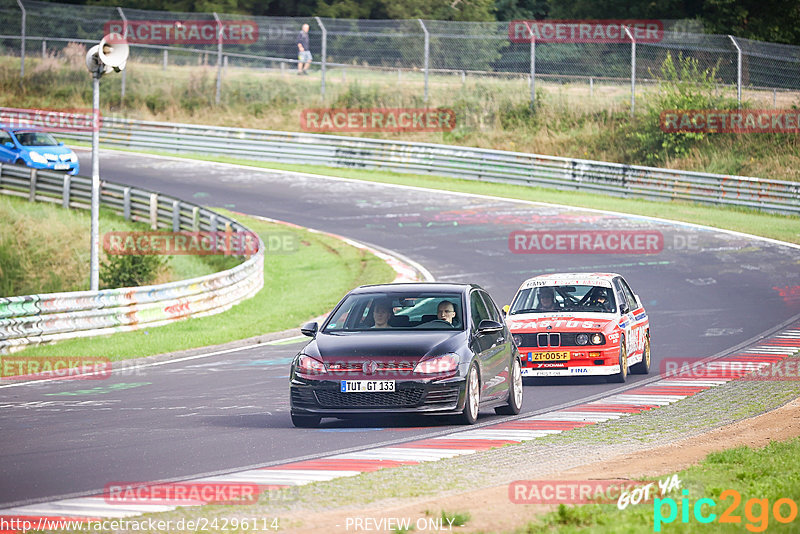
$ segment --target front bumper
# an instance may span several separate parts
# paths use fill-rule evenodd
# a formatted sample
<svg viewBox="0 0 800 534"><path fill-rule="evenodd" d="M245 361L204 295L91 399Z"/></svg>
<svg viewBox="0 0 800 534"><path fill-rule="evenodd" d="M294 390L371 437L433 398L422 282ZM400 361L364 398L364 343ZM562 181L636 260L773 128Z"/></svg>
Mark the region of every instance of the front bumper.
<svg viewBox="0 0 800 534"><path fill-rule="evenodd" d="M561 350L570 352L570 360L542 361L533 361L533 355L543 349L520 348L522 363L522 375L528 377L554 377L577 376L607 376L616 374L620 372L619 357L619 346L606 346L602 348L593 346L589 347L566 347ZM599 354L596 356L589 356L590 352Z"/></svg>
<svg viewBox="0 0 800 534"><path fill-rule="evenodd" d="M292 380L290 386L290 400L291 412L298 415L309 414L336 417L362 414L387 413L409 413L454 414L463 410L465 397L466 381L464 377L455 377L450 379L437 381L397 380L395 392L342 393L339 379L311 380L296 375Z"/></svg>

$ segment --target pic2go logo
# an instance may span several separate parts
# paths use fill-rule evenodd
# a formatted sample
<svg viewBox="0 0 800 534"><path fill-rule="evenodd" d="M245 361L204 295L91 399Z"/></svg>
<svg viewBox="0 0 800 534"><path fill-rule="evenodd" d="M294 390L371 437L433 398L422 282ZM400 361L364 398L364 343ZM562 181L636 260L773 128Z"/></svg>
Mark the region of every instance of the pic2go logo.
<svg viewBox="0 0 800 534"><path fill-rule="evenodd" d="M735 515L742 499L738 491L730 489L723 491L720 495L720 502L732 497L732 502L719 517L711 511L718 504L712 498L700 498L691 506L688 496L689 491L685 489L681 491L684 496L680 501L680 507L673 498L655 498L653 503L654 511L654 532L661 532L663 524L670 524L676 520L680 509L682 523L690 523L690 510L697 522L705 524L714 522L725 523L741 524L742 520L741 515ZM744 505L744 515L748 522L745 526L749 532L763 532L768 528L770 513L777 522L787 524L795 520L798 515L798 507L796 502L789 498L781 498L776 500L770 509L769 499L750 498ZM663 515L666 507L667 515Z"/></svg>

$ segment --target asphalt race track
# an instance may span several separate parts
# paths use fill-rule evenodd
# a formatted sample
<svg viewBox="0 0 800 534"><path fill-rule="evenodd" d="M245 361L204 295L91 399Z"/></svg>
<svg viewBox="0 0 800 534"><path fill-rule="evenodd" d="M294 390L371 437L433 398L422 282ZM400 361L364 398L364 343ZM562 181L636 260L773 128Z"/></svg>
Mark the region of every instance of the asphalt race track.
<svg viewBox="0 0 800 534"><path fill-rule="evenodd" d="M522 280L539 273L566 271L609 271L624 274L650 315L654 375L664 358L704 358L766 332L800 312L800 300L790 288L800 286L800 249L712 230L605 213L360 182L298 175L223 165L104 151L100 160L103 178L171 194L184 199L328 231L398 252L424 265L438 280L482 284L500 304L508 303ZM294 429L290 423L287 378L289 362L302 343L268 345L151 366L104 380L53 382L16 386L0 385L0 426L4 435L0 463L0 507L99 490L111 482L168 480L300 458L449 431L454 428L435 418L410 417L356 422L324 421L320 429ZM518 254L509 249L509 234L519 230L572 230L576 229L657 231L663 235L663 251L647 254ZM599 378L548 385L525 386L524 414L617 389ZM88 152L80 152L82 167L91 169ZM500 420L487 411L478 423ZM633 374L626 387L645 379Z"/></svg>

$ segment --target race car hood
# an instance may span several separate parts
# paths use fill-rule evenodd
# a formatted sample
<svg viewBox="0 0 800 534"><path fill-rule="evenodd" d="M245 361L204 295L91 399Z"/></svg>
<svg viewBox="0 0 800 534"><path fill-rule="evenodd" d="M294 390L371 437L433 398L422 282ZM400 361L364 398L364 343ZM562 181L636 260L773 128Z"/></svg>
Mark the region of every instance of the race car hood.
<svg viewBox="0 0 800 534"><path fill-rule="evenodd" d="M613 329L620 319L615 314L594 312L565 312L550 314L533 313L515 315L506 317L507 325L512 332L532 332L545 331L548 327L561 332L595 330L602 331Z"/></svg>
<svg viewBox="0 0 800 534"><path fill-rule="evenodd" d="M442 354L454 351L463 343L465 332L449 330L439 331L423 331L403 330L396 333L383 331L372 331L329 334L320 334L303 350L307 355L319 357L323 360L347 358L368 358L378 359L382 357L418 360L425 356Z"/></svg>

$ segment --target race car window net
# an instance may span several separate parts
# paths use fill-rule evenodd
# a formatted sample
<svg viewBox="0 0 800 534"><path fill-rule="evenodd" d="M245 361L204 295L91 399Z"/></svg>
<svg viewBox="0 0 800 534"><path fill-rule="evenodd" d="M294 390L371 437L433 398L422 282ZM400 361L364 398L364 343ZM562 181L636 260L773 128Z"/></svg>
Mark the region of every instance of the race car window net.
<svg viewBox="0 0 800 534"><path fill-rule="evenodd" d="M523 289L518 294L510 308L509 315L528 313L584 312L614 313L616 309L616 304L613 292L609 287L586 285L563 285L559 286L543 286Z"/></svg>
<svg viewBox="0 0 800 534"><path fill-rule="evenodd" d="M327 333L354 331L393 330L464 330L461 295L452 293L409 292L400 294L394 293L370 293L349 295L337 308L322 330ZM443 314L443 319L439 319L438 312L440 306L448 312Z"/></svg>

